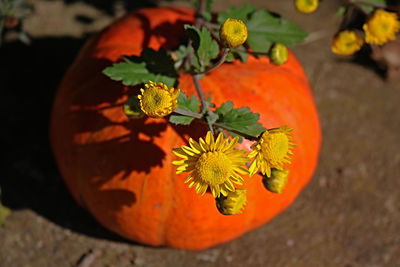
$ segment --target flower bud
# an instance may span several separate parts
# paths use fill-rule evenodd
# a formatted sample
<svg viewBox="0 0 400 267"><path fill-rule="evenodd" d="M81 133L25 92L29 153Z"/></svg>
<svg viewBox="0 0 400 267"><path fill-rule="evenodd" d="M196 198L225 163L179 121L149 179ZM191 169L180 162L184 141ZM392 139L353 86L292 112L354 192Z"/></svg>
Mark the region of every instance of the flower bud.
<svg viewBox="0 0 400 267"><path fill-rule="evenodd" d="M241 214L245 204L247 203L246 190L244 189L235 189L235 191L233 192L229 192L227 196L221 196L217 198L216 199L216 204L218 209L221 214L226 215L232 215Z"/></svg>
<svg viewBox="0 0 400 267"><path fill-rule="evenodd" d="M221 25L219 33L220 34L220 38L223 44L228 47L233 48L239 47L241 45L247 40L248 34L247 28L245 24L240 20L228 18L225 22Z"/></svg>
<svg viewBox="0 0 400 267"><path fill-rule="evenodd" d="M267 189L268 190L274 193L281 193L285 186L286 185L289 173L289 170L285 169L280 170L273 168L271 170L271 175L269 178L265 176L263 176L263 180L262 180L264 185Z"/></svg>
<svg viewBox="0 0 400 267"><path fill-rule="evenodd" d="M280 43L275 43L271 49L270 52L270 56L271 62L272 62L277 65L281 65L287 62L288 56L288 50L286 46Z"/></svg>

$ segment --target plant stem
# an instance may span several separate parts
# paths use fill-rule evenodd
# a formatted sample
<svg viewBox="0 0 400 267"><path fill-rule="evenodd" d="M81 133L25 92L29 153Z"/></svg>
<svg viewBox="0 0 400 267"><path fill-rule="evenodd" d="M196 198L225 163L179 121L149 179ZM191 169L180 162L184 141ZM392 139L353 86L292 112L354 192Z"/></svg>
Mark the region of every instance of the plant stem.
<svg viewBox="0 0 400 267"><path fill-rule="evenodd" d="M215 64L207 69L203 72L197 73L198 74L204 74L209 72L218 67L224 63L226 58L230 51L230 48L225 48L221 57Z"/></svg>
<svg viewBox="0 0 400 267"><path fill-rule="evenodd" d="M201 88L199 80L199 75L197 74L193 74L195 75L192 75L196 90L201 102L201 110L203 114L206 113L211 117L213 112L209 109L207 102L205 100L204 95ZM212 134L214 134L213 125L207 120L208 127Z"/></svg>
<svg viewBox="0 0 400 267"><path fill-rule="evenodd" d="M177 108L179 109L175 109L173 112L177 114L188 116L192 117L196 119L203 119L203 115L202 114L189 111L181 109Z"/></svg>
<svg viewBox="0 0 400 267"><path fill-rule="evenodd" d="M204 0L198 0L198 4L197 8L196 13L195 27L200 28L200 26L204 24L203 15L206 9L206 1Z"/></svg>
<svg viewBox="0 0 400 267"><path fill-rule="evenodd" d="M267 52L257 52L251 51L240 49L235 49L237 50L233 50L233 52L238 52L250 54L255 55L260 55L269 56L269 53Z"/></svg>
<svg viewBox="0 0 400 267"><path fill-rule="evenodd" d="M249 140L253 141L257 141L258 139L257 137L250 135L247 134L235 129L233 129L229 127L219 123L213 123L213 125L223 130L226 130L232 132L241 136ZM205 117L202 114L189 111L177 108L172 112L181 115L183 115L195 118L204 122L203 118ZM223 132L224 136L227 137L226 133L222 131L220 132ZM213 130L212 133L214 134Z"/></svg>

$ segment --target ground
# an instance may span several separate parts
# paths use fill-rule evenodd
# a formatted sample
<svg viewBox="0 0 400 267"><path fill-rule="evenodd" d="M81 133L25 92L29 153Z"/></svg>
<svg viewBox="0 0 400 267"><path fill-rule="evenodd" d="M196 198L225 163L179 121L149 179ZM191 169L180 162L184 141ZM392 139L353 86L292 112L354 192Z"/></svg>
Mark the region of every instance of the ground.
<svg viewBox="0 0 400 267"><path fill-rule="evenodd" d="M400 99L400 81L386 82L370 62L362 59L353 60L336 56L330 52L331 38L340 22L335 13L338 1L323 1L318 11L309 16L296 13L292 0L276 1L216 1L216 10L245 2L277 12L297 23L311 33L306 42L294 48L295 53L304 66L312 86L322 125L323 143L319 164L314 178L292 206L266 225L231 242L200 252L190 252L168 248L153 248L129 242L104 229L72 200L60 177L48 143L48 124L51 105L58 83L79 49L88 37L124 13L123 5L113 5L113 1L46 1L32 0L34 11L23 27L33 40L30 46L13 41L4 44L0 49L0 68L1 90L2 145L5 157L3 167L5 171L0 180L3 203L13 210L4 227L0 227L0 266L24 266L215 266L370 266L400 266L400 208L400 178L400 109L398 103ZM187 2L167 1L158 4L167 5L188 5ZM130 1L129 9L137 8L138 1ZM153 5L151 1L140 1L140 5Z"/></svg>

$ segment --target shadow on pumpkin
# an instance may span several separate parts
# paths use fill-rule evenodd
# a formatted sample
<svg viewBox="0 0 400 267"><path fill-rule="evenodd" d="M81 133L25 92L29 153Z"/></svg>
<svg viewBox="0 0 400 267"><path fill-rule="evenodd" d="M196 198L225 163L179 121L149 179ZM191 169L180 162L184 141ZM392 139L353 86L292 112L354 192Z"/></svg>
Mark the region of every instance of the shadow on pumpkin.
<svg viewBox="0 0 400 267"><path fill-rule="evenodd" d="M68 67L87 38L52 38L33 38L30 46L17 42L4 43L0 48L0 78L2 82L0 94L2 100L0 116L2 123L2 154L6 156L2 161L4 167L0 182L3 204L13 210L29 209L60 226L93 237L118 241L130 242L105 229L85 210L78 206L67 189L59 174L49 142L48 125L54 96L59 83ZM128 204L135 201L134 196L123 193ZM105 192L105 194L114 194L117 192Z"/></svg>
<svg viewBox="0 0 400 267"><path fill-rule="evenodd" d="M168 22L164 22L152 29L150 22L146 16L139 14L135 15L140 19L141 23L141 27L142 27L145 34L142 44L142 49L149 48L150 38L155 36L162 45L160 46L168 50L169 49L177 49L180 44L182 43L182 39L186 39L184 25L194 23L190 20L178 20L173 23ZM169 9L179 14L187 14L180 10L172 7Z"/></svg>

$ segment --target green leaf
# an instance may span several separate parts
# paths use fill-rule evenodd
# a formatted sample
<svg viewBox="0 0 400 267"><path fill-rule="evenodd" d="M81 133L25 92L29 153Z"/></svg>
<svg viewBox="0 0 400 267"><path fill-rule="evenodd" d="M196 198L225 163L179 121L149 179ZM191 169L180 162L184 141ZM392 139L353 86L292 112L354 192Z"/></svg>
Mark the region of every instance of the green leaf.
<svg viewBox="0 0 400 267"><path fill-rule="evenodd" d="M122 81L123 85L132 86L142 83L146 83L150 80L154 82L161 82L165 84L169 87L173 87L176 81L178 74L174 67L174 60L168 55L164 49L160 49L158 52L151 49L144 49L140 57L123 57L124 62L116 63L111 66L104 69L103 73L115 81Z"/></svg>
<svg viewBox="0 0 400 267"><path fill-rule="evenodd" d="M199 71L204 71L206 67L210 64L210 61L218 56L219 52L219 46L217 42L211 37L211 33L204 26L201 31L195 27L190 25L185 25L186 32L193 43L193 47L196 53L196 57L200 66Z"/></svg>
<svg viewBox="0 0 400 267"><path fill-rule="evenodd" d="M124 113L129 117L133 119L135 119L143 117L145 115L140 106L140 102L137 96L130 96L132 97L128 98L126 102L124 103L123 108Z"/></svg>
<svg viewBox="0 0 400 267"><path fill-rule="evenodd" d="M178 107L181 109L197 113L199 112L199 107L200 103L196 96L193 94L190 99L186 94L181 91L180 94L177 99L178 103Z"/></svg>
<svg viewBox="0 0 400 267"><path fill-rule="evenodd" d="M169 122L173 123L177 125L190 125L190 123L195 119L192 117L181 115L171 115L169 119Z"/></svg>
<svg viewBox="0 0 400 267"><path fill-rule="evenodd" d="M233 62L235 58L233 53L231 52L233 51L230 51L225 59L225 62Z"/></svg>
<svg viewBox="0 0 400 267"><path fill-rule="evenodd" d="M240 60L242 61L240 62L246 63L249 55L248 53L242 52L238 50L232 49L234 50L231 50L232 53L234 57ZM242 46L240 47L238 48L240 49L246 49Z"/></svg>
<svg viewBox="0 0 400 267"><path fill-rule="evenodd" d="M224 103L218 108L217 108L215 112L219 115L223 117L223 116L227 115L225 114L227 113L233 109L233 103L232 101L228 101Z"/></svg>
<svg viewBox="0 0 400 267"><path fill-rule="evenodd" d="M219 118L218 114L214 113L215 112L209 112L211 113L206 113L206 116L205 116L208 123L211 124L215 123L218 119Z"/></svg>
<svg viewBox="0 0 400 267"><path fill-rule="evenodd" d="M347 11L347 7L345 6L341 6L337 9L336 14L336 16L340 17L344 15L346 12Z"/></svg>
<svg viewBox="0 0 400 267"><path fill-rule="evenodd" d="M243 63L246 63L249 55L250 54L238 51L234 51L234 53L235 57L239 58Z"/></svg>
<svg viewBox="0 0 400 267"><path fill-rule="evenodd" d="M190 99L185 93L181 92L177 99L178 103L178 108L189 111L197 113L199 112L199 106L200 102L194 94L193 94ZM194 119L193 117L177 114L173 114L175 115L171 115L169 120L171 123L178 124L189 125Z"/></svg>
<svg viewBox="0 0 400 267"><path fill-rule="evenodd" d="M233 108L233 102L229 101L222 104L215 112L219 115L218 123L224 126L233 130L239 131L256 137L262 133L266 129L258 122L259 118L259 114L251 112L251 110L247 107L237 108ZM232 135L230 132L233 137L237 135L237 134Z"/></svg>
<svg viewBox="0 0 400 267"><path fill-rule="evenodd" d="M274 16L268 12L264 10L259 10L254 13L246 25L248 30L248 37L247 42L250 47L255 51L260 52L266 52L269 50L272 43L281 43L287 46L291 46L299 42L303 41L307 34L306 32L295 25L295 24Z"/></svg>
<svg viewBox="0 0 400 267"><path fill-rule="evenodd" d="M257 7L246 4L245 4L239 7L230 7L227 11L221 12L219 13L218 18L218 23L221 24L225 22L225 20L229 18L242 20L245 24L246 24L249 15L259 9Z"/></svg>
<svg viewBox="0 0 400 267"><path fill-rule="evenodd" d="M369 13L373 12L374 11L374 7L371 5L367 4L363 4L361 5L364 9L364 10L368 12ZM366 0L363 2L370 2L372 4L386 4L386 0Z"/></svg>

